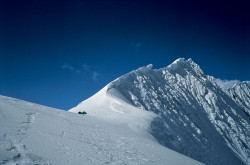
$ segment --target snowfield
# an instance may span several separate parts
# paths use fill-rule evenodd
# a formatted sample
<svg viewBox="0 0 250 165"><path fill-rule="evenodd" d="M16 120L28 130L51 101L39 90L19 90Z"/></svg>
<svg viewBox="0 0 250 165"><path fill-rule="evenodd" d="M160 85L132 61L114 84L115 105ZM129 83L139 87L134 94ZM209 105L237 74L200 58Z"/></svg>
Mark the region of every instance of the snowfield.
<svg viewBox="0 0 250 165"><path fill-rule="evenodd" d="M120 100L115 99L110 96L103 95L103 90L97 94L101 98L106 98L103 100L95 100L93 109L86 109L89 115L82 115L51 108L4 96L0 96L0 164L18 164L29 165L39 164L48 165L52 164L61 165L67 165L71 164L75 165L82 164L87 165L98 164L96 165L105 164L164 164L181 165L185 164L190 165L199 165L200 163L192 159L175 152L160 145L148 132L148 127L155 114L134 107Z"/></svg>

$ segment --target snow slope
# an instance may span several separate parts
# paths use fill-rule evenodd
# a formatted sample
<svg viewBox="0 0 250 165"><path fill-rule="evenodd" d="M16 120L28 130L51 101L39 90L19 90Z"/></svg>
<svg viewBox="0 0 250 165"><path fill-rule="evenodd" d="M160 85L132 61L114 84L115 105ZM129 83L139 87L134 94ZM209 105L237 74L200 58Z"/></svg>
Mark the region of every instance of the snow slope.
<svg viewBox="0 0 250 165"><path fill-rule="evenodd" d="M192 165L199 165L200 163L185 156L168 149L160 145L147 131L151 121L155 115L151 112L144 111L134 107L121 100L113 99L112 96L106 96L105 92L105 88L97 94L94 102L86 101L86 104L90 103L94 109L88 109L88 115L81 115L51 108L4 96L0 96L0 164L23 164L27 165L42 164L46 165L53 164L61 165L78 164L90 165L111 164L166 164L181 165L185 164Z"/></svg>
<svg viewBox="0 0 250 165"><path fill-rule="evenodd" d="M100 92L104 94L98 93L89 99L81 103L69 111L76 112L85 110L92 116L97 116L103 118L113 118L122 122L132 117L137 129L147 124L151 125L150 133L157 139L159 143L167 147L197 160L206 164L231 165L250 164L250 137L249 112L250 94L249 82L236 86L228 92L218 86L212 76L205 75L198 65L190 59L187 60L180 58L167 67L159 69L152 69L152 65L140 68L120 77L109 84ZM140 119L141 113L137 108L143 111L153 112L157 114L150 123L147 117ZM130 108L124 108L122 102L130 104ZM237 99L234 99L232 93L237 93ZM110 97L106 96L112 96L112 102ZM150 113L148 116L154 115ZM141 122L145 124L140 125Z"/></svg>

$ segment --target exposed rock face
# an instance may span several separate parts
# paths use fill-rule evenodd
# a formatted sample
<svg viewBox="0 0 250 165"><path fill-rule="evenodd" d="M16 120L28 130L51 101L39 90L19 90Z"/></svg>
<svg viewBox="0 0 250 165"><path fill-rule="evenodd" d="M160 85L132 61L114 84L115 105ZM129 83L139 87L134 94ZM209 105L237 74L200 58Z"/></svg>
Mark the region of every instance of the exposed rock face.
<svg viewBox="0 0 250 165"><path fill-rule="evenodd" d="M250 110L250 82L243 82L236 85L232 88L226 91L221 89L215 82L213 77L205 75L198 65L190 59L186 60L181 58L165 68L159 69L152 69L152 64L146 67L142 67L123 76L111 82L107 90L107 94L112 89L119 91L126 101L135 106L148 111L152 111L159 115L151 124L151 133L162 145L202 162L206 164L216 164L220 165L225 164L250 164L250 130L249 118Z"/></svg>

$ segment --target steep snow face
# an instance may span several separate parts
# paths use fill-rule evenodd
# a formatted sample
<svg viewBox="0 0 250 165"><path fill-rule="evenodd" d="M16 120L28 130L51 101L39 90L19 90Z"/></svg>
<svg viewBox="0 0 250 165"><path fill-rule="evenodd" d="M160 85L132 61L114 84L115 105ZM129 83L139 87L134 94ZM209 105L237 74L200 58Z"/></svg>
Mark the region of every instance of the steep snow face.
<svg viewBox="0 0 250 165"><path fill-rule="evenodd" d="M206 164L216 164L220 165L237 164L250 164L250 133L249 116L245 112L249 112L249 83L244 83L236 86L227 93L216 84L213 77L205 75L198 65L190 59L187 60L180 58L170 65L164 68L156 70L149 67L142 67L123 76L110 83L107 88L107 92L114 90L118 91L120 96L127 102L134 106L147 111L153 112L159 115L151 122L151 133L160 143L169 148L202 162ZM237 95L235 100L234 92Z"/></svg>
<svg viewBox="0 0 250 165"><path fill-rule="evenodd" d="M87 111L88 115L89 116L93 116L112 123L126 126L139 133L146 133L147 136L149 136L151 122L155 116L157 115L152 112L142 110L130 104L128 104L128 100L120 94L120 92L115 89L111 89L107 92L109 84L91 98L90 98L84 101L74 108L73 107L70 111L76 113L80 111Z"/></svg>
<svg viewBox="0 0 250 165"><path fill-rule="evenodd" d="M99 110L92 109L88 109L88 115L81 115L51 108L7 97L0 96L0 163L5 165L14 164L26 165L43 164L70 165L68 164L78 165L82 164L87 165L98 164L137 164L141 165L148 164L176 164L181 165L185 164L192 165L199 165L202 164L185 156L170 150L158 144L150 134L145 130L148 125L147 122L152 119L152 112L147 112L131 106L132 108L127 107L126 103L115 101L114 104L108 104L111 113L112 109L120 112L114 112L113 117L106 118L108 112L104 110L107 102L112 103L111 96L105 100L95 100L95 103L104 106L95 106ZM132 116L128 111L136 111L133 114L140 124L133 125L134 120L124 117L120 121L116 120L115 113L120 114L128 114ZM101 90L96 97L106 97ZM102 113L99 118L97 112Z"/></svg>
<svg viewBox="0 0 250 165"><path fill-rule="evenodd" d="M232 99L241 107L248 116L250 116L250 81L245 81L240 83L239 83L235 85L231 88L228 89L227 92Z"/></svg>

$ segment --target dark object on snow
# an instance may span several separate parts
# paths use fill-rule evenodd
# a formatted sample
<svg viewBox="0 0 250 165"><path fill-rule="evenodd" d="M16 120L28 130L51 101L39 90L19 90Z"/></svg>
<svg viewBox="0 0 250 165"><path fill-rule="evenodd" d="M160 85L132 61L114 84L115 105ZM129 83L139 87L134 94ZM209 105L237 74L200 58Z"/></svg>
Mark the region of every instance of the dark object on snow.
<svg viewBox="0 0 250 165"><path fill-rule="evenodd" d="M83 114L84 115L88 113L84 111L82 112L79 111L78 114Z"/></svg>

